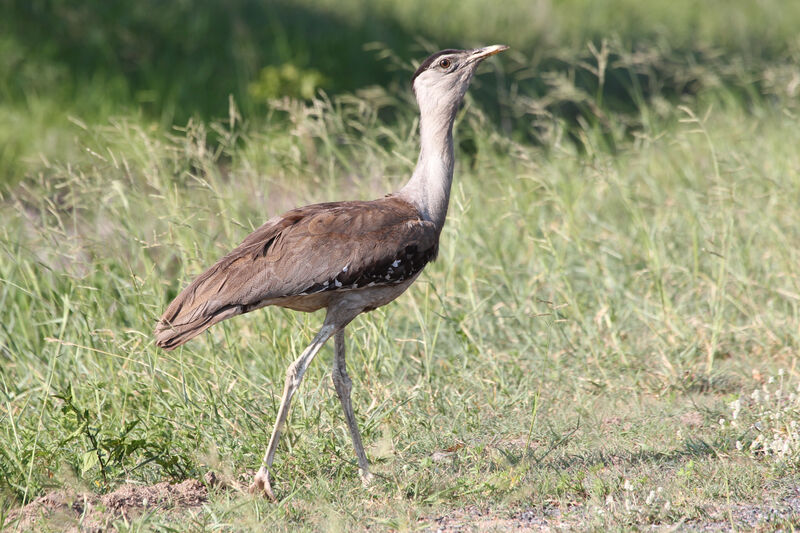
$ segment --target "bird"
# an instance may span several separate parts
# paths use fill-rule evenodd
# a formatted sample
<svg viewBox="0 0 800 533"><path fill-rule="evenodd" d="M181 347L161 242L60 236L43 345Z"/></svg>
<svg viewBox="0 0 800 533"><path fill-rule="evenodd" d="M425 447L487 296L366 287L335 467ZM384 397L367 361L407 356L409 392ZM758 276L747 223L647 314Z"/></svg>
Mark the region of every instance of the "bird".
<svg viewBox="0 0 800 533"><path fill-rule="evenodd" d="M420 153L410 180L400 189L377 200L321 203L293 209L262 224L238 246L197 277L170 303L154 328L157 347L173 350L222 320L268 306L278 306L302 312L327 311L322 325L309 346L287 368L282 397L264 458L248 490L277 502L270 481L270 470L292 399L313 359L329 338L334 337L332 380L343 411L357 459L360 476L366 486L373 478L351 403L352 382L345 366L345 328L355 317L394 301L416 280L425 266L437 258L440 236L446 218L454 169L453 127L457 112L480 62L509 48L504 44L466 50L448 49L431 54L414 72L411 83L419 109Z"/></svg>

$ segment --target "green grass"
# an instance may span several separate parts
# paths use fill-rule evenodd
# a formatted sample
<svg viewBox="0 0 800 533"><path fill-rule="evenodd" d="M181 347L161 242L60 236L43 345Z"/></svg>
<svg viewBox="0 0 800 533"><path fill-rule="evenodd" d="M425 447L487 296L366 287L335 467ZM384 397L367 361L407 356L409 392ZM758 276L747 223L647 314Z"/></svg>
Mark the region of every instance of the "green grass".
<svg viewBox="0 0 800 533"><path fill-rule="evenodd" d="M561 520L576 527L623 530L648 524L695 524L713 517L741 526L735 505L776 505L791 494L800 458L798 446L781 456L749 449L759 431L785 439L800 410L763 380L781 370L783 391L797 387L800 233L795 215L800 199L800 134L792 101L768 100L746 107L722 91L675 106L643 107L636 133L612 116L604 128L586 124L572 142L554 121L539 147L513 141L469 101L457 124L457 138L470 141L470 151L460 150L450 212L438 261L395 303L358 319L347 329L355 409L378 481L363 489L329 375L330 347L317 356L296 398L274 468L279 505L236 492L216 491L206 505L182 518L188 529L348 530L367 527L383 530L435 527L433 518L476 506L501 517L561 510ZM154 348L151 331L158 314L182 286L266 219L298 204L343 198L374 198L402 184L412 168L416 153L415 116L392 94L276 105L271 120L248 125L233 108L228 121L196 123L168 134L124 116L90 126L72 122L75 156L38 162L25 180L4 194L0 216L0 498L6 511L58 487L104 492L127 480L144 483L200 477L210 470L231 481L258 467L273 422L286 366L312 337L322 318L269 308L226 322L173 353ZM168 528L175 517L153 512L120 529ZM753 389L771 389L770 401L749 400ZM730 403L738 398L744 406L735 420ZM396 118L390 124L379 118L387 106Z"/></svg>
<svg viewBox="0 0 800 533"><path fill-rule="evenodd" d="M356 413L378 480L364 489L330 378L331 348L322 349L296 396L274 469L277 506L235 490L214 489L203 508L150 512L114 523L119 530L328 530L412 530L444 526L504 530L518 522L597 530L629 530L654 525L798 528L797 473L800 462L799 337L800 265L800 131L797 126L798 3L781 0L637 3L630 0L510 2L501 10L480 2L238 2L221 9L205 3L93 7L11 1L0 8L0 296L0 525L10 510L57 489L104 494L122 484L200 479L211 470L226 482L247 481L262 460L287 366L315 334L323 318L268 308L222 323L176 352L154 348L151 328L167 304L185 284L269 217L314 201L376 198L404 184L417 158L416 110L406 83L412 63L431 48L508 42L514 49L481 68L458 119L456 178L439 258L397 302L355 320L348 328L348 359ZM309 78L325 90L313 99L259 101L264 95L293 96ZM779 520L766 523L771 509L784 509ZM57 515L46 527L64 529Z"/></svg>
<svg viewBox="0 0 800 533"><path fill-rule="evenodd" d="M304 97L317 90L340 95L377 86L406 91L410 73L426 53L442 48L479 46L503 41L513 47L500 60L508 77L472 90L506 133L537 140L528 123L548 113L574 124L579 118L604 123L606 113L636 115L641 103L655 99L675 103L682 96L721 86L746 98L792 87L800 52L797 30L800 6L795 0L707 0L700 6L690 0L664 0L644 3L627 0L510 0L499 6L481 1L365 0L284 0L176 1L142 0L132 3L85 0L77 4L55 0L5 0L0 11L0 188L17 182L29 173L31 162L40 158L73 159L68 149L74 145L70 116L87 124L104 123L109 115L142 116L166 129L194 118L210 122L226 115L230 95L252 120L267 110L267 96ZM601 83L597 67L601 56L605 67Z"/></svg>

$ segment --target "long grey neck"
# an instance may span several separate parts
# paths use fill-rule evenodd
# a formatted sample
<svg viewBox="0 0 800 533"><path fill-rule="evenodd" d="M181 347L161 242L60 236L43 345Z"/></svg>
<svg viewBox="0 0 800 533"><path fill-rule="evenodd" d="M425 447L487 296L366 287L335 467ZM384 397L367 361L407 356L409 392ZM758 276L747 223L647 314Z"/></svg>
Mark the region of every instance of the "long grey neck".
<svg viewBox="0 0 800 533"><path fill-rule="evenodd" d="M418 208L423 218L434 223L438 232L443 228L447 212L454 168L453 127L457 105L451 108L433 113L421 106L420 129L421 148L417 164L410 181L396 194Z"/></svg>

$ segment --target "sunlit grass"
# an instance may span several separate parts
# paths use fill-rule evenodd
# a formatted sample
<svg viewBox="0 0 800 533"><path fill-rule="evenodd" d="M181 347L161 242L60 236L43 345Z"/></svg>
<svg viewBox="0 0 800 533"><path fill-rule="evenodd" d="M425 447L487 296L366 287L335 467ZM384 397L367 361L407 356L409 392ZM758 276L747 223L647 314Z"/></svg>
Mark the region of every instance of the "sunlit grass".
<svg viewBox="0 0 800 533"><path fill-rule="evenodd" d="M471 105L459 116L457 137L475 143L469 156L462 149L440 257L402 299L349 325L349 362L356 412L379 480L363 490L329 376L330 350L325 348L309 370L295 402L275 466L278 507L236 492L218 492L195 516L192 529L270 524L274 530L365 527L412 530L446 511L476 506L511 515L522 510L560 509L562 519L597 528L698 520L726 505L782 498L797 466L738 449L737 444L754 437L752 424L735 431L718 420L730 417L730 405L782 368L787 386L797 384L799 231L794 214L800 198L800 136L791 109L767 102L750 111L725 98L713 97L653 114L633 137L620 127L582 129L576 145L555 128L540 148L513 142ZM414 115L404 110L390 127L378 118L376 101L347 98L281 105L281 119L251 127L232 109L230 119L209 125L197 122L167 135L127 118L85 127L73 159L48 161L4 197L0 223L0 386L0 493L10 508L57 487L106 492L125 479L146 483L201 476L209 470L232 482L260 464L288 363L309 342L322 318L269 308L223 323L174 353L155 349L151 333L157 315L183 285L267 218L302 203L347 198L374 198L400 186L411 171L416 151ZM139 519L144 526L170 520L157 514Z"/></svg>
<svg viewBox="0 0 800 533"><path fill-rule="evenodd" d="M652 104L651 114L707 89L723 89L745 99L765 95L793 98L798 96L797 64L800 59L800 42L797 35L800 4L791 0L708 0L701 6L690 0L666 0L643 3L630 0L509 0L500 6L480 1L362 0L257 2L249 0L202 4L145 0L132 4L87 0L74 6L46 0L38 4L13 0L0 4L0 191L38 169L40 158L70 160L78 131L70 125L104 123L109 116L139 115L166 128L193 118L211 122L224 116L231 94L251 120L259 120L273 97L311 98L320 89L330 94L367 93L375 86L407 89L408 76L427 53L443 48L476 46L502 42L513 47L499 60L501 76L483 84L477 79L472 90L506 134L538 142L552 120L576 126L580 119L604 127L638 125L640 116L621 121L619 115L636 115L644 103Z"/></svg>

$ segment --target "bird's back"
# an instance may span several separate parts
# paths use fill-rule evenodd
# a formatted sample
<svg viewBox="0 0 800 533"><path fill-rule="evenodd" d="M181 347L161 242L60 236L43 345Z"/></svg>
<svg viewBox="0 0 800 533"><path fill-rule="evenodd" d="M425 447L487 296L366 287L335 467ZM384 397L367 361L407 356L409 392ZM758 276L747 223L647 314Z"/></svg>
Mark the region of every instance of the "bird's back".
<svg viewBox="0 0 800 533"><path fill-rule="evenodd" d="M348 291L363 291L368 294L368 288L396 285L412 280L437 254L439 233L433 223L422 219L418 210L411 204L397 197L389 196L375 201L323 203L298 208L270 220L251 234L236 248L195 279L168 307L156 326L156 342L161 348L174 349L217 322L268 305L278 305L308 311L325 307L338 294ZM365 299L365 308L370 308L368 295Z"/></svg>

